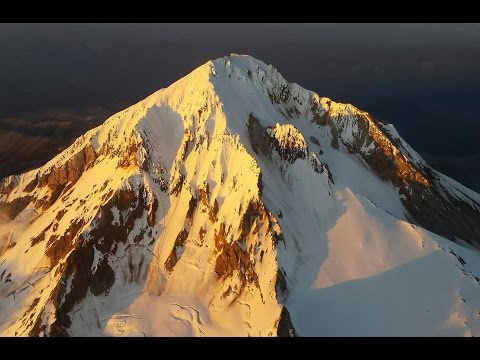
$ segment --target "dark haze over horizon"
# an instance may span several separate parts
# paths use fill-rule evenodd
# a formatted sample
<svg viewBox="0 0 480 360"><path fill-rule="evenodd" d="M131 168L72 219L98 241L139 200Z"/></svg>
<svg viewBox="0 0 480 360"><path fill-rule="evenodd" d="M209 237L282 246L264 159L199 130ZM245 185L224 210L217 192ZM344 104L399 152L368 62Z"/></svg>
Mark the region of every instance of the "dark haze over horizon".
<svg viewBox="0 0 480 360"><path fill-rule="evenodd" d="M277 68L287 80L340 102L349 102L369 112L381 121L394 124L402 135L418 152L427 153L427 161L441 160L440 171L448 168L474 188L478 183L480 159L477 137L480 127L480 117L476 111L480 76L480 25L476 24L0 24L0 117L8 117L18 113L31 113L50 108L108 107L113 111L142 99L159 88L167 86L208 60L234 53L249 54Z"/></svg>

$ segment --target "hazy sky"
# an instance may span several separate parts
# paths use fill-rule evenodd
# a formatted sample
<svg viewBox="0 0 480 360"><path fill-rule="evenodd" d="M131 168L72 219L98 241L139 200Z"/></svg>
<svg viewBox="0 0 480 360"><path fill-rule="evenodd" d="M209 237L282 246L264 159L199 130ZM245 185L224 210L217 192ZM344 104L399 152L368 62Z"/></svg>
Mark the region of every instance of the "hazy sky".
<svg viewBox="0 0 480 360"><path fill-rule="evenodd" d="M479 114L477 110L480 77L480 25L474 24L182 24L1 24L0 30L0 116L22 111L35 111L40 108L64 106L113 106L118 103L138 101L152 92L171 83L208 60L234 53L247 53L275 66L287 79L335 100L349 102L371 113L382 121L394 123L402 135L418 150L438 154L461 155L478 154Z"/></svg>

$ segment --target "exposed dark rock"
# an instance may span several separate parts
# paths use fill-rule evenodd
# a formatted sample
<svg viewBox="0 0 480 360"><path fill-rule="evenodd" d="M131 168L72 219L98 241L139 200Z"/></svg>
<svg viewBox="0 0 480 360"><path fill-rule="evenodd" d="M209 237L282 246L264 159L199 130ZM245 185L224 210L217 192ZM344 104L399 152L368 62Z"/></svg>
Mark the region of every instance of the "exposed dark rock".
<svg viewBox="0 0 480 360"><path fill-rule="evenodd" d="M109 289L114 285L115 279L115 274L113 270L110 266L105 258L99 262L91 280L90 290L92 294L97 296L103 293Z"/></svg>
<svg viewBox="0 0 480 360"><path fill-rule="evenodd" d="M21 213L35 198L32 196L25 196L23 197L14 199L13 201L6 203L0 203L0 209L1 209L3 214L4 214L11 220L15 219L17 215Z"/></svg>
<svg viewBox="0 0 480 360"><path fill-rule="evenodd" d="M412 162L399 150L400 146L398 139L393 138L384 128L382 124L373 119L369 114L361 113L351 117L336 117L332 123L326 122L339 134L350 121L355 121L357 132L347 139L339 138L349 152L360 155L376 174L385 181L389 181L399 188L399 192L403 195L402 202L408 210L414 221L430 230L450 238L454 240L456 235L468 241L479 236L477 231L471 232L472 227L465 223L464 216L454 209L449 202L444 200L435 186L435 181L429 173ZM454 226L455 222L461 226Z"/></svg>
<svg viewBox="0 0 480 360"><path fill-rule="evenodd" d="M277 299L280 300L284 299L287 295L287 287L284 270L279 268L277 271L277 275L276 279L275 288L277 296Z"/></svg>
<svg viewBox="0 0 480 360"><path fill-rule="evenodd" d="M143 164L138 164L137 153L141 146L142 146L141 143L132 143L122 154L122 159L119 164L122 168L127 168L131 166L137 166L142 167Z"/></svg>
<svg viewBox="0 0 480 360"><path fill-rule="evenodd" d="M262 127L258 119L252 114L250 114L248 124L247 123L249 134L249 138L252 145L253 150L258 154L259 152L264 155L270 157L271 155L271 140L264 127Z"/></svg>
<svg viewBox="0 0 480 360"><path fill-rule="evenodd" d="M28 184L27 185L24 190L27 192L30 192L34 190L39 183L39 178L38 173L33 180Z"/></svg>
<svg viewBox="0 0 480 360"><path fill-rule="evenodd" d="M45 210L46 210L55 203L65 189L64 185L60 184L59 184L55 186L55 188L51 191L50 196L49 196L40 200L39 203L44 211Z"/></svg>
<svg viewBox="0 0 480 360"><path fill-rule="evenodd" d="M268 94L270 99L273 104L279 104L287 102L290 99L291 95L288 84L284 84L280 86L277 86L271 90L267 89L268 90Z"/></svg>
<svg viewBox="0 0 480 360"><path fill-rule="evenodd" d="M50 258L52 266L54 266L63 258L64 258L74 245L74 240L79 232L82 228L84 224L84 219L80 219L70 224L70 225L63 235L59 235L54 234L50 238L47 244L47 248L45 254Z"/></svg>
<svg viewBox="0 0 480 360"><path fill-rule="evenodd" d="M360 113L350 118L344 117L336 117L331 125L339 134L349 121L356 121L357 132L347 139L339 138L349 152L360 155L370 167L382 180L390 182L398 187L402 202L413 221L429 230L455 241L460 238L475 246L480 247L480 211L474 208L467 203L459 200L450 194L449 190L444 188L437 176L428 166L420 166L414 163L408 158L409 154L403 147L400 140L391 135L384 125L374 119L368 113Z"/></svg>
<svg viewBox="0 0 480 360"><path fill-rule="evenodd" d="M309 138L312 142L314 144L318 146L320 146L319 140L315 137L314 136L310 136Z"/></svg>
<svg viewBox="0 0 480 360"><path fill-rule="evenodd" d="M96 158L96 154L91 144L81 150L65 163L59 167L53 168L47 173L40 177L38 184L38 186L43 187L47 185L52 189L56 189L58 185L64 186L69 182L76 183L85 170L92 166Z"/></svg>
<svg viewBox="0 0 480 360"><path fill-rule="evenodd" d="M36 337L41 335L39 334L46 335L46 327L43 323L44 308L43 307L40 313L37 317L32 327L28 333L28 336L32 337ZM17 336L17 332L16 331L15 336ZM68 337L68 334L64 335Z"/></svg>
<svg viewBox="0 0 480 360"><path fill-rule="evenodd" d="M57 222L61 220L62 219L64 215L67 211L66 209L63 209L59 211L58 212L55 218L55 219Z"/></svg>
<svg viewBox="0 0 480 360"><path fill-rule="evenodd" d="M197 199L192 195L192 196L189 202L189 208L185 217L191 221L193 221L193 216L195 211L197 207L197 203L198 203Z"/></svg>
<svg viewBox="0 0 480 360"><path fill-rule="evenodd" d="M267 215L266 211L262 203L258 201L250 201L245 211L242 216L242 219L240 223L240 239L244 239L248 234L255 220L258 218L261 220L266 219Z"/></svg>
<svg viewBox="0 0 480 360"><path fill-rule="evenodd" d="M156 197L154 197L154 199L148 213L147 221L148 225L152 227L155 224L156 220L156 212L158 208L159 203Z"/></svg>
<svg viewBox="0 0 480 360"><path fill-rule="evenodd" d="M331 129L332 140L331 141L331 145L333 148L338 150L339 148L339 137L337 129L333 126L329 129Z"/></svg>
<svg viewBox="0 0 480 360"><path fill-rule="evenodd" d="M179 259L177 255L178 248L184 246L187 238L188 238L188 232L186 229L182 229L177 236L175 241L174 246L170 254L165 263L165 267L168 271L172 271L174 267Z"/></svg>
<svg viewBox="0 0 480 360"><path fill-rule="evenodd" d="M32 323L33 325L33 321L32 318L34 317L35 313L35 311L34 311L40 300L40 298L35 298L28 308L24 313L21 318L22 319L25 321L30 320Z"/></svg>
<svg viewBox="0 0 480 360"><path fill-rule="evenodd" d="M199 187L198 190L199 199L201 203L204 207L208 207L209 200L210 196L210 191L208 182L207 181L204 185L204 187Z"/></svg>
<svg viewBox="0 0 480 360"><path fill-rule="evenodd" d="M325 171L325 167L323 163L316 156L312 156L310 159L311 164L314 171L318 173L322 173Z"/></svg>
<svg viewBox="0 0 480 360"><path fill-rule="evenodd" d="M317 157L312 154L310 159L311 165L314 171L318 173L322 173L326 171L327 172L329 181L333 184L334 183L332 174L330 171L328 164L325 162L323 162Z"/></svg>
<svg viewBox="0 0 480 360"><path fill-rule="evenodd" d="M219 276L221 278L225 278L231 276L236 272L241 280L242 288L248 283L254 283L258 284L258 277L255 271L254 266L250 260L249 253L243 251L236 242L229 244L226 239L229 232L226 232L225 226L222 222L219 232L215 232L215 237L214 235L216 250L219 254L216 259L215 267L215 271Z"/></svg>
<svg viewBox="0 0 480 360"><path fill-rule="evenodd" d="M124 224L125 232L126 230L127 236L132 231L135 225L135 221L142 218L144 213L147 209L147 205L145 196L147 195L143 192L139 193L144 195L139 196L131 211L129 211Z"/></svg>
<svg viewBox="0 0 480 360"><path fill-rule="evenodd" d="M335 118L333 126L340 133L351 121L355 121L357 128L357 132L353 133L351 138L343 139L345 138L339 137L349 152L361 155L366 162L381 179L390 181L394 184L399 186L404 183L417 183L430 188L430 183L426 178L426 174L400 152L387 134L382 131L377 122L368 114L362 113L351 118L342 116ZM366 151L365 148L371 148L373 144L373 149Z"/></svg>
<svg viewBox="0 0 480 360"><path fill-rule="evenodd" d="M148 173L150 169L149 160L148 158L145 158L143 161L141 166L142 170Z"/></svg>
<svg viewBox="0 0 480 360"><path fill-rule="evenodd" d="M443 187L433 180L434 186L427 189L417 185L410 188L405 187L400 190L405 197L402 201L412 217L417 223L434 232L456 241L457 237L464 240L477 247L480 247L480 211L471 207L470 205L451 196L448 196L448 200L441 195L447 193ZM480 208L480 203L477 207Z"/></svg>
<svg viewBox="0 0 480 360"><path fill-rule="evenodd" d="M145 229L143 229L134 237L133 242L136 244L140 243L145 237Z"/></svg>
<svg viewBox="0 0 480 360"><path fill-rule="evenodd" d="M331 172L327 163L323 163L324 166L327 172L328 176L329 179L332 184L334 183L333 177Z"/></svg>
<svg viewBox="0 0 480 360"><path fill-rule="evenodd" d="M204 240L205 240L206 230L202 227L200 227L199 234L199 236L201 244L203 244Z"/></svg>
<svg viewBox="0 0 480 360"><path fill-rule="evenodd" d="M184 136L181 148L181 157L182 161L185 161L188 156L195 146L194 145L194 141L195 141L194 137L190 134L188 129L184 129Z"/></svg>
<svg viewBox="0 0 480 360"><path fill-rule="evenodd" d="M262 197L263 191L263 185L262 172L260 171L258 176L257 185L259 193L259 196Z"/></svg>
<svg viewBox="0 0 480 360"><path fill-rule="evenodd" d="M147 200L147 195L144 187L140 186L137 195L132 189L124 189L117 191L111 199L103 206L99 210L96 216L96 223L90 233L94 239L104 239L96 245L98 250L105 254L111 252L115 252L117 243L127 243L129 234L133 229L136 219L140 219L148 209ZM122 215L120 218L120 225L113 225L113 214L111 210L115 205ZM150 222L153 221L153 202L150 211L151 215ZM145 227L139 230L145 232ZM147 218L147 227L148 226L148 216Z"/></svg>
<svg viewBox="0 0 480 360"><path fill-rule="evenodd" d="M102 192L106 189L108 185L111 181L111 179L107 179L103 184L99 191Z"/></svg>
<svg viewBox="0 0 480 360"><path fill-rule="evenodd" d="M280 337L298 337L298 336L292 323L289 312L285 306L282 306L282 308L280 316L277 327L277 336Z"/></svg>
<svg viewBox="0 0 480 360"><path fill-rule="evenodd" d="M122 189L118 191L117 192L114 198L110 202L110 204L105 204L115 206L121 211L124 211L130 208L136 201L136 195L134 191L129 189Z"/></svg>
<svg viewBox="0 0 480 360"><path fill-rule="evenodd" d="M222 299L227 298L231 295L233 289L232 288L230 284L226 291L223 292L221 296Z"/></svg>
<svg viewBox="0 0 480 360"><path fill-rule="evenodd" d="M243 213L239 226L240 235L236 241L228 241L227 238L230 233L230 228L227 230L224 223L221 224L219 230L215 231L214 238L217 256L215 264L215 271L218 275L220 279L233 276L237 276L240 281L240 286L232 302L242 294L247 284L253 284L258 288L260 288L258 276L255 270L252 253L258 238L258 229L263 221L267 221L271 224L269 220L271 214L265 208L262 202L252 200ZM273 232L270 227L268 230L274 236ZM254 222L257 225L253 226ZM241 248L240 244L243 244Z"/></svg>
<svg viewBox="0 0 480 360"><path fill-rule="evenodd" d="M179 178L173 186L170 192L170 194L177 196L179 195L182 189L183 184L185 180L185 176L182 174L180 174Z"/></svg>
<svg viewBox="0 0 480 360"><path fill-rule="evenodd" d="M276 150L279 155L282 159L292 163L299 158L304 159L307 157L308 150L305 142L305 147L297 146L298 136L304 141L302 136L293 125L283 125L284 126L289 126L285 139L281 143L271 132L269 135L269 131L273 132L282 125L277 125L277 127L267 128L262 127L258 119L252 114L250 114L248 124L249 138L253 149L257 154L260 153L271 159L272 149Z"/></svg>
<svg viewBox="0 0 480 360"><path fill-rule="evenodd" d="M312 121L321 126L323 126L327 125L328 121L328 117L327 112L325 112L319 109L319 105L317 101L316 101L314 97L310 97L310 108L312 112L313 116Z"/></svg>
<svg viewBox="0 0 480 360"><path fill-rule="evenodd" d="M213 206L209 209L209 220L212 222L216 222L218 219L217 214L218 216L219 208L219 207L217 199L215 199L214 202Z"/></svg>
<svg viewBox="0 0 480 360"><path fill-rule="evenodd" d="M69 313L75 305L84 299L90 286L92 275L90 270L94 259L94 251L92 246L87 243L83 243L83 245L75 248L67 258L65 264L61 265L62 278L52 293L51 300L53 303L56 314L56 320L50 327L50 336L68 336L67 330L71 324ZM32 332L41 330L41 326L34 326L30 335L37 336L40 334ZM71 280L70 288L67 293L67 284L69 277Z"/></svg>
<svg viewBox="0 0 480 360"><path fill-rule="evenodd" d="M292 125L278 125L271 129L272 133L270 135L271 147L276 150L282 159L287 161L293 163L298 159L304 159L307 157L308 151L307 145L303 138L303 135ZM277 137L273 135L273 131L279 130L282 128L287 128L282 131L287 131L287 135L280 141ZM300 146L295 142L301 140L304 146Z"/></svg>
<svg viewBox="0 0 480 360"><path fill-rule="evenodd" d="M326 102L327 109L320 109L318 101L312 96L310 99L310 108L312 112L313 116L312 121L313 122L320 126L324 126L329 125L332 137L331 146L335 149L339 149L339 134L338 130L334 125L333 119L330 112L331 99Z"/></svg>
<svg viewBox="0 0 480 360"><path fill-rule="evenodd" d="M53 223L52 221L43 231L42 231L36 236L31 239L31 246L33 246L39 243L45 239L45 233L52 227Z"/></svg>
<svg viewBox="0 0 480 360"><path fill-rule="evenodd" d="M466 264L465 260L463 258L452 251L450 249L450 253L454 255L457 259L459 263L463 266Z"/></svg>
<svg viewBox="0 0 480 360"><path fill-rule="evenodd" d="M69 336L67 331L56 321L50 327L50 334L48 334L52 337L67 337Z"/></svg>
<svg viewBox="0 0 480 360"><path fill-rule="evenodd" d="M3 195L8 195L18 184L18 176L14 176L12 175L0 180L0 194Z"/></svg>

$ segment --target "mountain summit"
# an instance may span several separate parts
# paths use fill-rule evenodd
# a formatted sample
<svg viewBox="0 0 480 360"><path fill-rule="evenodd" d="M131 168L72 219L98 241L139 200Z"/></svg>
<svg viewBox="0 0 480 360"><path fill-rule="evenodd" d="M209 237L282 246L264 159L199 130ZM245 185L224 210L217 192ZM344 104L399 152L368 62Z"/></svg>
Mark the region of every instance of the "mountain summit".
<svg viewBox="0 0 480 360"><path fill-rule="evenodd" d="M8 336L110 335L131 336L216 336L407 335L480 335L480 196L432 168L401 138L393 126L383 124L352 105L339 103L286 81L275 68L249 56L233 55L204 63L187 76L106 120L103 124L78 138L72 145L42 167L0 181L0 334Z"/></svg>

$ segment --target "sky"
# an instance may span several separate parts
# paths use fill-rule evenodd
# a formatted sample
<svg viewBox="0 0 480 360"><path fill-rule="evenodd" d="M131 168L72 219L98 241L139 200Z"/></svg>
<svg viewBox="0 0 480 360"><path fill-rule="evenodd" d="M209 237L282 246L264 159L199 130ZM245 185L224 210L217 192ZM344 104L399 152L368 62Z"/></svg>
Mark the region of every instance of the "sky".
<svg viewBox="0 0 480 360"><path fill-rule="evenodd" d="M116 110L141 99L158 89L167 86L206 61L232 53L249 54L277 68L286 79L337 101L350 102L383 122L395 124L401 135L418 151L441 157L474 157L479 155L478 140L480 121L477 109L480 75L480 24L0 24L0 117L20 112L35 112L45 108L65 107L100 106Z"/></svg>

